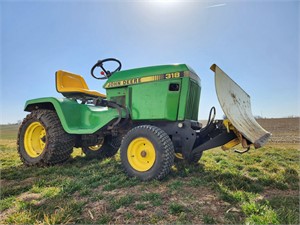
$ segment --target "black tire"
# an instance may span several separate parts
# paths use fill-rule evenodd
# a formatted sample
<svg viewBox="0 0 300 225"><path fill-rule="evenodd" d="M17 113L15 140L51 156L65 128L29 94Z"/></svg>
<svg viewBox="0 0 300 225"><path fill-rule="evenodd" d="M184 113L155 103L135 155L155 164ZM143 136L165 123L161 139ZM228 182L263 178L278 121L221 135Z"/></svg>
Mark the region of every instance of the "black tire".
<svg viewBox="0 0 300 225"><path fill-rule="evenodd" d="M136 177L144 181L155 179L161 180L169 173L171 168L174 163L174 147L172 142L170 138L164 131L157 127L148 125L142 125L136 127L129 131L123 139L120 150L121 161L124 169L127 174L132 177ZM129 158L128 155L133 155Z"/></svg>
<svg viewBox="0 0 300 225"><path fill-rule="evenodd" d="M19 129L17 144L18 146L18 151L20 158L25 165L30 166L46 166L61 163L67 160L70 156L73 150L74 144L74 137L71 135L65 132L55 111L49 110L41 110L43 109L33 111L24 119ZM42 129L45 136L41 137ZM43 144L37 144L38 142Z"/></svg>
<svg viewBox="0 0 300 225"><path fill-rule="evenodd" d="M92 159L92 158L101 159L108 158L114 156L118 151L120 147L121 143L121 138L119 137L113 137L109 135L110 136L105 136L103 141L100 144L99 142L99 146L89 146L91 147L84 146L82 147L82 151L85 153L86 157Z"/></svg>

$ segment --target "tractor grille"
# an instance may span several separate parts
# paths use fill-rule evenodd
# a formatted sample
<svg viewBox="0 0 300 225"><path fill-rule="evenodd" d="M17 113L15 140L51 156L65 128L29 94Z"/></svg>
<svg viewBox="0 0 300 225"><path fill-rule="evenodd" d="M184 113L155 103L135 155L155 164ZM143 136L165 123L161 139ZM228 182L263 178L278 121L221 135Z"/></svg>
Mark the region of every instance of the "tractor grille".
<svg viewBox="0 0 300 225"><path fill-rule="evenodd" d="M185 117L186 119L195 120L197 121L198 119L199 101L200 97L200 89L199 85L191 80L190 81L189 90L188 92L186 108Z"/></svg>

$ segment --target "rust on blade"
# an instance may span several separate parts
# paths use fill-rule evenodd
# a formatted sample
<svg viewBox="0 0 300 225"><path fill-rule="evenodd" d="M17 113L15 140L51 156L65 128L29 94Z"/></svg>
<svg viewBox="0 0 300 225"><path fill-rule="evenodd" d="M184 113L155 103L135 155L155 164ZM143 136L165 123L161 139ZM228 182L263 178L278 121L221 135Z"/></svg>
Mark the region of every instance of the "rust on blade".
<svg viewBox="0 0 300 225"><path fill-rule="evenodd" d="M215 72L215 83L217 95L219 102L224 113L233 125L242 135L245 138L254 145L255 148L259 148L266 144L271 135L271 134L259 125L256 121L252 114L251 108L250 97L241 87L237 84L224 72L215 64L211 65L211 70Z"/></svg>
<svg viewBox="0 0 300 225"><path fill-rule="evenodd" d="M213 72L215 72L216 66L216 64L212 64L210 68Z"/></svg>

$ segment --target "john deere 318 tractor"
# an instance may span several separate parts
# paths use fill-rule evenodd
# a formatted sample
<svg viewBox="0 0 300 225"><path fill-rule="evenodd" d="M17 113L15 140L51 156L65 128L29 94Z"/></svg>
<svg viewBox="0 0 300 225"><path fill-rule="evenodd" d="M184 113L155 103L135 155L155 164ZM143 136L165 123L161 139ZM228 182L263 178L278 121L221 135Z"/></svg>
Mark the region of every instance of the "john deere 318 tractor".
<svg viewBox="0 0 300 225"><path fill-rule="evenodd" d="M81 148L87 157L101 158L113 157L120 148L121 163L128 175L137 177L142 180L161 179L167 175L174 162L174 157L193 163L198 162L202 155L203 151L220 146L225 150L241 143L247 152L252 144L256 148L263 146L271 135L257 123L252 115L250 103L250 97L215 64L210 67L215 73L215 82L217 95L221 106L227 118L223 120L215 120L216 111L214 107L210 110L207 125L203 127L198 121L198 111L201 87L200 79L194 71L186 64L166 65L139 68L121 71L121 61L111 58L97 61L91 70L91 75L97 79L108 79L103 86L106 90L106 95L89 89L84 79L79 75L60 70L56 72L56 88L65 98L55 98L51 97L34 99L26 102L24 110L30 112L24 120L19 130L18 139L18 152L23 163L29 166L43 166L52 165L64 162L70 157L74 147ZM112 72L107 69L107 62L116 64L116 69ZM96 76L94 72L97 67L101 68L101 75Z"/></svg>

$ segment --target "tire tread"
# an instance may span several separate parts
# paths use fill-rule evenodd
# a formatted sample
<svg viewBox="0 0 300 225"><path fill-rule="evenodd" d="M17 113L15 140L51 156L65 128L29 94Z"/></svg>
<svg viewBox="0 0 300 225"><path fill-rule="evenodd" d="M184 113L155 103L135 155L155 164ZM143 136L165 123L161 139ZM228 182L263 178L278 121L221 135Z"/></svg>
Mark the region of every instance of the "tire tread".
<svg viewBox="0 0 300 225"><path fill-rule="evenodd" d="M150 135L152 134L157 137L162 148L162 165L160 169L153 177L147 178L140 178L143 180L148 180L155 179L160 180L162 179L169 174L171 168L174 162L174 149L173 144L170 138L167 134L166 132L159 128L151 125L141 125L136 127L135 127L129 131L123 139L121 146L121 151L125 151L125 149L122 149L122 145L124 141L125 140L135 133L140 129L148 131ZM125 171L126 172L128 176L133 176L130 171L126 168L125 163L122 163ZM123 159L121 157L121 160L125 160Z"/></svg>
<svg viewBox="0 0 300 225"><path fill-rule="evenodd" d="M55 111L51 110L39 109L41 110L35 110L26 116L21 125L18 134L18 138L17 143L18 147L18 151L20 158L25 165L30 166L36 165L39 166L47 166L56 164L61 163L69 159L71 152L72 154L74 143L74 137L71 135L65 132L57 115ZM47 135L47 142L45 152L39 161L29 160L24 157L25 151L22 146L21 139L23 130L22 128L32 120L40 121L43 120L46 124L45 128Z"/></svg>

